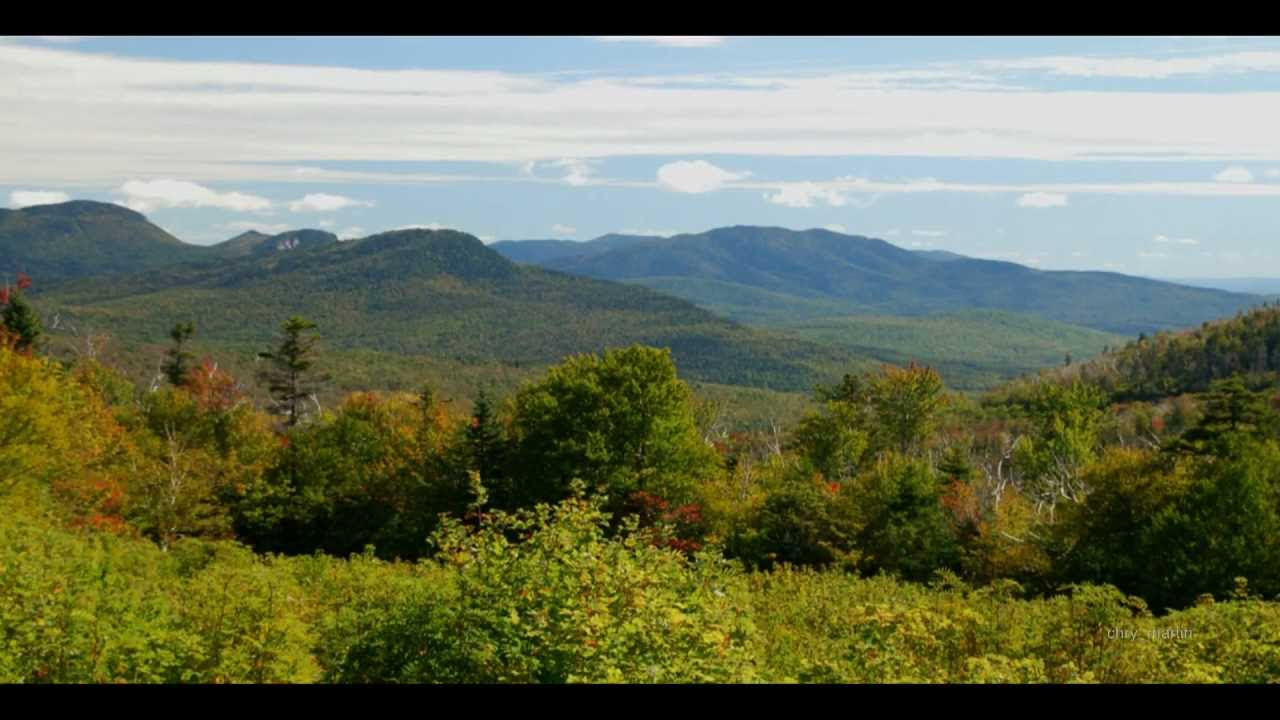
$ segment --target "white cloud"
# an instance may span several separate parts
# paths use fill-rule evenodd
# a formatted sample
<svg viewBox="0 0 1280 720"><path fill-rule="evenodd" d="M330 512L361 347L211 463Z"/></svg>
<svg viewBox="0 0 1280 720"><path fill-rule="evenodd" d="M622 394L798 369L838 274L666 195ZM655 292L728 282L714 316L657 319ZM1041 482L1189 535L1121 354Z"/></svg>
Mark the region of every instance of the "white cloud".
<svg viewBox="0 0 1280 720"><path fill-rule="evenodd" d="M1229 183L1250 183L1254 180L1254 176L1247 168L1237 165L1233 165L1215 174L1213 179L1218 182Z"/></svg>
<svg viewBox="0 0 1280 720"><path fill-rule="evenodd" d="M1168 253L1158 252L1139 251L1138 256L1145 259L1165 259L1169 257Z"/></svg>
<svg viewBox="0 0 1280 720"><path fill-rule="evenodd" d="M665 164L657 170L657 179L660 185L670 190L686 193L703 193L718 189L726 183L747 177L749 173L739 173L728 171L702 160L694 161L678 161Z"/></svg>
<svg viewBox="0 0 1280 720"><path fill-rule="evenodd" d="M565 158L549 163L553 167L563 168L565 174L561 179L566 183L573 186L582 186L590 183L593 172L590 161L573 158Z"/></svg>
<svg viewBox="0 0 1280 720"><path fill-rule="evenodd" d="M945 230L911 229L911 234L915 236L926 237L945 237L949 232Z"/></svg>
<svg viewBox="0 0 1280 720"><path fill-rule="evenodd" d="M847 234L848 231L844 225L836 223L824 225L824 228L832 232L843 234Z"/></svg>
<svg viewBox="0 0 1280 720"><path fill-rule="evenodd" d="M1280 177L1280 168L1270 168L1265 171L1265 175L1268 177Z"/></svg>
<svg viewBox="0 0 1280 720"><path fill-rule="evenodd" d="M805 208L812 207L819 202L824 202L831 206L843 206L849 203L849 199L843 192L828 185L812 182L801 182L781 184L773 194L766 193L765 197L769 202L790 207Z"/></svg>
<svg viewBox="0 0 1280 720"><path fill-rule="evenodd" d="M329 228L334 226L335 222L331 219L325 219L318 222L317 226L321 228Z"/></svg>
<svg viewBox="0 0 1280 720"><path fill-rule="evenodd" d="M363 227L355 226L350 226L343 229L337 234L341 240L349 240L359 238L365 236L366 231Z"/></svg>
<svg viewBox="0 0 1280 720"><path fill-rule="evenodd" d="M271 201L259 196L237 192L221 193L193 182L170 179L162 179L149 181L129 180L119 187L118 192L126 196L125 205L140 212L147 212L159 208L198 207L210 207L243 212L265 211L272 207Z"/></svg>
<svg viewBox="0 0 1280 720"><path fill-rule="evenodd" d="M14 208L21 208L30 206L62 203L70 201L71 197L67 193L58 191L29 191L17 190L11 192L9 196L9 207Z"/></svg>
<svg viewBox="0 0 1280 720"><path fill-rule="evenodd" d="M1165 58L1054 56L1009 60L985 61L977 64L980 68L991 70L1042 71L1064 76L1126 78L1154 80L1180 76L1256 72L1280 72L1280 52L1268 51L1257 51Z"/></svg>
<svg viewBox="0 0 1280 720"><path fill-rule="evenodd" d="M1162 234L1154 236L1153 240L1154 242L1163 244L1198 245L1199 241L1196 239L1187 237L1177 238L1169 237Z"/></svg>
<svg viewBox="0 0 1280 720"><path fill-rule="evenodd" d="M882 235L886 237L896 237L901 235L901 230L897 228L883 231Z"/></svg>
<svg viewBox="0 0 1280 720"><path fill-rule="evenodd" d="M552 226L551 229L553 233L564 235L571 235L576 234L577 231L575 227L557 223Z"/></svg>
<svg viewBox="0 0 1280 720"><path fill-rule="evenodd" d="M1068 195L1057 193L1034 192L1021 195L1017 201L1017 205L1021 207L1043 208L1052 207L1062 207L1068 204Z"/></svg>
<svg viewBox="0 0 1280 720"><path fill-rule="evenodd" d="M446 226L437 222L432 222L425 224L414 224L399 226L391 229L390 231L415 230L427 230L436 231L446 229Z"/></svg>
<svg viewBox="0 0 1280 720"><path fill-rule="evenodd" d="M595 39L600 42L618 43L623 42L641 43L661 46L694 48L703 47L713 47L723 44L726 38L722 36L600 36Z"/></svg>
<svg viewBox="0 0 1280 720"><path fill-rule="evenodd" d="M343 196L323 193L311 193L298 200L289 203L289 209L294 212L329 212L351 207L374 206L372 201L362 201Z"/></svg>

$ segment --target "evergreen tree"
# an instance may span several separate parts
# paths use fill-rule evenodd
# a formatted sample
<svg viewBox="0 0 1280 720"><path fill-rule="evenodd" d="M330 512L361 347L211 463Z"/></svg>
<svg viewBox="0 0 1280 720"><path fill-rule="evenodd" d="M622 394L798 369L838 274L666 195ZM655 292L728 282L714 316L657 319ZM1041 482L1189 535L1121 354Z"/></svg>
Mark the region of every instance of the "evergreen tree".
<svg viewBox="0 0 1280 720"><path fill-rule="evenodd" d="M968 454L958 446L952 446L946 450L940 459L937 469L941 482L948 483L956 481L967 482L973 478L977 472Z"/></svg>
<svg viewBox="0 0 1280 720"><path fill-rule="evenodd" d="M1275 436L1280 427L1280 416L1269 406L1264 394L1249 391L1240 375L1212 382L1209 391L1203 397L1203 415L1198 423L1175 441L1170 447L1175 453L1198 455L1221 455L1227 442L1235 436L1245 436L1257 439L1265 439Z"/></svg>
<svg viewBox="0 0 1280 720"><path fill-rule="evenodd" d="M478 472L483 482L492 487L501 478L506 437L486 393L482 390L475 401L471 420L466 429L465 433L472 469Z"/></svg>
<svg viewBox="0 0 1280 720"><path fill-rule="evenodd" d="M317 329L315 324L299 316L293 316L283 323L281 329L281 340L275 349L258 353L259 358L269 361L269 367L259 372L259 381L266 383L273 403L273 413L286 417L286 426L293 427L299 423L304 401L317 392L327 377L313 372L317 337L307 332Z"/></svg>
<svg viewBox="0 0 1280 720"><path fill-rule="evenodd" d="M19 274L16 288L6 287L0 290L0 326L15 337L15 348L21 350L33 350L37 348L42 331L42 326L39 318L22 293L31 286L31 280L26 274Z"/></svg>
<svg viewBox="0 0 1280 720"><path fill-rule="evenodd" d="M186 343L194 333L194 324L188 323L177 323L170 332L170 336L175 345L166 352L167 358L160 368L172 386L176 387L184 385L187 381L195 357L184 349Z"/></svg>

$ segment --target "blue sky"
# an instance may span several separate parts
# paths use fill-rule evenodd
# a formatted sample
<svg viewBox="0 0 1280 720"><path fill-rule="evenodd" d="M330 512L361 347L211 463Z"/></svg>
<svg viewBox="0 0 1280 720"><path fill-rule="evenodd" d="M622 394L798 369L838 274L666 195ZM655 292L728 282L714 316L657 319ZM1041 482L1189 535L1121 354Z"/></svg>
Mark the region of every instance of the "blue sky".
<svg viewBox="0 0 1280 720"><path fill-rule="evenodd" d="M1160 277L1280 276L1280 132L1280 38L939 38L593 38L587 37L413 38L233 38L9 37L0 41L0 200L14 207L79 197L128 204L185 241L210 244L249 229L325 228L352 237L400 227L452 227L491 240L557 237L584 240L609 232L680 233L736 224L820 227L885 239L905 247L943 249L1051 269L1103 269Z"/></svg>

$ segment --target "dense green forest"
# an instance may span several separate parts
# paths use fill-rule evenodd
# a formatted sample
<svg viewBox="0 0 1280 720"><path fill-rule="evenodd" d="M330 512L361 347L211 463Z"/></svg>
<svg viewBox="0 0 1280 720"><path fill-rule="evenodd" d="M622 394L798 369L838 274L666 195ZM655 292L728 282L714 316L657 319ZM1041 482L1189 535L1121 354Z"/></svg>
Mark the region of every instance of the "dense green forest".
<svg viewBox="0 0 1280 720"><path fill-rule="evenodd" d="M1262 300L1259 296L1193 287L1106 272L1043 271L1011 263L940 253L913 252L878 239L818 230L796 231L772 227L736 226L668 238L609 236L605 247L569 255L544 252L529 259L546 267L585 276L635 283L657 288L740 321L755 324L846 315L919 315L969 309L1011 311L1102 331L1132 335L1187 327L1247 308ZM508 243L497 249L511 254L520 243Z"/></svg>
<svg viewBox="0 0 1280 720"><path fill-rule="evenodd" d="M510 262L468 234L449 231L405 230L339 243L311 242L285 252L253 253L219 261L172 265L138 274L85 278L37 288L43 313L59 319L57 331L64 335L107 333L123 346L163 342L166 327L192 320L200 329L200 337L240 357L248 357L284 316L303 314L325 327L328 344L337 350L421 356L468 365L501 364L513 368L546 366L571 353L637 343L671 348L688 377L708 382L796 391L836 377L849 360L847 351L771 331L743 327L684 301L642 287L576 277ZM338 377L353 384L344 368Z"/></svg>
<svg viewBox="0 0 1280 720"><path fill-rule="evenodd" d="M409 392L354 392L328 407L312 401L331 373L326 323L341 313L242 329L258 353L253 372L238 378L195 346L205 317L194 312L153 330L162 382L138 385L97 357L54 357L26 279L0 297L5 340L0 346L0 681L33 682L1273 682L1280 678L1280 408L1270 366L1276 311L1267 307L1184 335L1142 339L1093 363L1073 365L977 398L955 394L926 366L850 367L840 380L821 383L795 419L733 431L715 386L694 389L678 375L678 353L631 342L565 357L461 409L424 384ZM321 288L329 258L300 260Z"/></svg>

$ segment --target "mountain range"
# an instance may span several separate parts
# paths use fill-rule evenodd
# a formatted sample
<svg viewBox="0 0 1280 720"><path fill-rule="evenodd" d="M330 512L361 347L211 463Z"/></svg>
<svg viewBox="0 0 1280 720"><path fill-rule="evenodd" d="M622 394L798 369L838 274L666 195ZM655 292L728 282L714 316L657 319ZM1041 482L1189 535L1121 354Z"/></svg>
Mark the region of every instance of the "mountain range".
<svg viewBox="0 0 1280 720"><path fill-rule="evenodd" d="M235 356L229 361L247 371L285 317L300 313L318 322L349 388L406 386L424 371L448 376L522 374L572 354L635 342L670 347L684 376L702 382L804 392L845 372L877 362L923 362L938 367L950 385L977 390L1072 358L1087 359L1139 332L1189 326L1254 305L1259 297L1106 273L1048 272L939 251L913 252L876 239L817 230L802 231L740 226L669 238L613 234L586 243L562 240L506 241L487 246L471 235L454 231L403 230L343 241L330 232L306 229L274 234L250 231L209 247L183 243L132 210L104 203L75 201L0 214L0 273L29 272L36 280L36 301L55 332L108 331L144 375L175 322L194 321L202 348Z"/></svg>
<svg viewBox="0 0 1280 720"><path fill-rule="evenodd" d="M768 227L735 226L667 238L608 236L608 243L580 243L581 249L544 245L529 262L572 274L644 285L687 300L736 320L753 324L786 325L796 321L847 315L922 315L966 309L995 310L1022 313L1102 331L1129 335L1186 327L1256 305L1257 296L1205 288L1197 288L1107 272L1042 271L1008 262L971 258L943 252L921 253L900 248L882 240L818 229L799 231ZM515 259L517 243L498 243L494 248Z"/></svg>
<svg viewBox="0 0 1280 720"><path fill-rule="evenodd" d="M403 356L444 358L464 364L499 363L516 367L549 365L571 354L636 343L670 347L681 370L691 378L737 385L805 391L849 363L848 353L814 342L741 326L682 300L641 287L578 277L511 262L472 236L455 231L402 230L339 243L331 234L307 231L277 235L247 234L191 254L196 260L122 274L98 275L42 284L36 297L45 314L56 314L62 326L105 332L126 343L161 342L174 323L193 321L202 339L246 355L267 346L283 319L298 313L318 323L330 348L345 351L372 351Z"/></svg>

